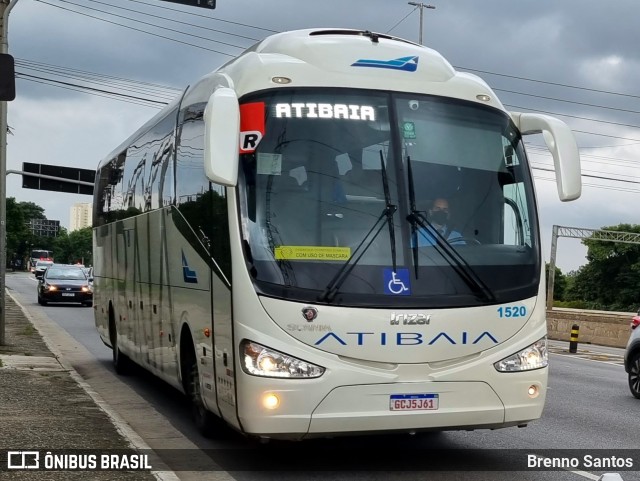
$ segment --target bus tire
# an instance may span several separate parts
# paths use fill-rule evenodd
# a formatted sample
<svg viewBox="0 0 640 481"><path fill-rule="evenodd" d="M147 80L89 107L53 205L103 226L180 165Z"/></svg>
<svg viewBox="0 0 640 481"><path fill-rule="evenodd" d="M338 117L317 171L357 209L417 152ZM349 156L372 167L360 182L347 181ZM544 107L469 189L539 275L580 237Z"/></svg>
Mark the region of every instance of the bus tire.
<svg viewBox="0 0 640 481"><path fill-rule="evenodd" d="M126 355L121 352L118 346L118 341L117 328L115 322L115 317L113 313L113 310L110 306L109 319L109 330L112 349L112 360L114 368L117 374L122 375L128 375L131 371L131 361Z"/></svg>
<svg viewBox="0 0 640 481"><path fill-rule="evenodd" d="M640 352L636 352L632 354L628 362L629 367L628 376L628 382L629 388L631 393L635 398L640 399Z"/></svg>
<svg viewBox="0 0 640 481"><path fill-rule="evenodd" d="M185 391L189 400L192 418L196 427L200 434L207 438L213 438L217 430L217 417L205 407L202 398L198 367L193 351L186 359L186 364Z"/></svg>

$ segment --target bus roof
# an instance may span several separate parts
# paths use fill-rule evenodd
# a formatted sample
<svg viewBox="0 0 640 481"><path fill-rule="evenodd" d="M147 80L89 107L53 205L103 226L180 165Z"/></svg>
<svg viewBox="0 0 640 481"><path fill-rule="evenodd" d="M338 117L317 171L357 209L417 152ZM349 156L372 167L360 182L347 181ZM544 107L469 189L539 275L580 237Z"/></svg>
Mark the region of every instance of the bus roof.
<svg viewBox="0 0 640 481"><path fill-rule="evenodd" d="M253 92L286 87L323 87L356 88L421 93L463 99L506 110L489 86L479 77L470 73L457 72L443 56L434 50L400 38L361 30L319 28L284 32L267 37L195 83L136 131L100 162L99 168L115 157L146 131L177 108L177 104L191 105L207 101L216 88L222 86L234 88L238 98ZM275 77L288 79L288 83L275 83Z"/></svg>
<svg viewBox="0 0 640 481"><path fill-rule="evenodd" d="M339 29L306 29L276 34L266 38L223 66L211 76L220 82L220 74L229 78L239 97L251 92L270 88L304 86L329 86L389 90L422 93L465 99L506 110L485 82L476 75L456 71L446 59L435 50L392 36L357 30ZM289 84L277 84L272 81L273 77L284 77L290 79Z"/></svg>

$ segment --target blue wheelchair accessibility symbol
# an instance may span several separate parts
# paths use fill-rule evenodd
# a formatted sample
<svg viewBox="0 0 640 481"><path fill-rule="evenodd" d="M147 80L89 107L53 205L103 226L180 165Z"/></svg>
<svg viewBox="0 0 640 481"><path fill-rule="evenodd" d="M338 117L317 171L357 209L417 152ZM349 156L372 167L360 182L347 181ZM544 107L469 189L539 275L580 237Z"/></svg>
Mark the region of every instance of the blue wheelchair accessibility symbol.
<svg viewBox="0 0 640 481"><path fill-rule="evenodd" d="M385 294L394 295L411 295L410 280L409 269L398 269L394 272L392 268L384 268L384 290Z"/></svg>

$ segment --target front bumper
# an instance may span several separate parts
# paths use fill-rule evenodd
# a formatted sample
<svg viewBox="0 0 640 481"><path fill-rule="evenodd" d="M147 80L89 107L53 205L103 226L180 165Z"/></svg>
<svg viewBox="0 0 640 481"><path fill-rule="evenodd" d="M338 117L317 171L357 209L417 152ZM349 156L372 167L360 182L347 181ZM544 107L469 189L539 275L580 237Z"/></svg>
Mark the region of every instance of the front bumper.
<svg viewBox="0 0 640 481"><path fill-rule="evenodd" d="M43 301L52 302L66 302L87 303L93 301L93 293L82 292L74 291L76 292L54 291L52 292L41 292L40 296Z"/></svg>
<svg viewBox="0 0 640 481"><path fill-rule="evenodd" d="M501 388L483 381L433 382L412 382L337 386L320 399L313 400L312 389L266 389L254 392L252 409L239 409L246 414L239 419L246 434L279 439L299 439L339 435L467 429L494 429L525 424L540 417L544 408L547 374L545 369L532 373L504 374L510 381ZM438 394L439 406L437 410L406 411L390 411L390 396L400 394ZM262 410L257 402L265 392L276 393L280 398L284 412ZM530 385L536 385L540 394L533 398L528 395L527 391Z"/></svg>

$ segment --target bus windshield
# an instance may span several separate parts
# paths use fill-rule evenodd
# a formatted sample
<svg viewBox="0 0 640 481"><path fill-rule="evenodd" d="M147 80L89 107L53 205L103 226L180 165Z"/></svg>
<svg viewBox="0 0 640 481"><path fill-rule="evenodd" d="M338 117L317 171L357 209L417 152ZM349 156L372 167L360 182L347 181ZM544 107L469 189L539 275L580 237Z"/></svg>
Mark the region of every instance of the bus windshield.
<svg viewBox="0 0 640 481"><path fill-rule="evenodd" d="M242 152L239 186L242 227L247 264L258 293L274 297L349 306L419 306L425 308L474 306L508 302L536 296L540 273L540 254L532 181L519 133L506 113L477 103L428 95L340 89L285 89L244 98L242 106L259 107L264 119L262 138L255 149ZM335 295L327 296L327 287L334 287Z"/></svg>

